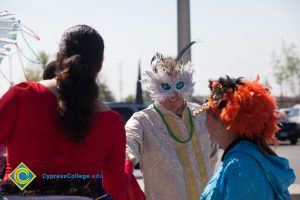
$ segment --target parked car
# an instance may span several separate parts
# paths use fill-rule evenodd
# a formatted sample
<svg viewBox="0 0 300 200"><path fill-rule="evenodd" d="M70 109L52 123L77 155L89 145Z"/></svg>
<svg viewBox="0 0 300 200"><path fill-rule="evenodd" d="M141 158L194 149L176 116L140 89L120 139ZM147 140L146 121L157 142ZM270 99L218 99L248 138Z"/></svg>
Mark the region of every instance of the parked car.
<svg viewBox="0 0 300 200"><path fill-rule="evenodd" d="M147 107L143 104L139 104L121 103L106 103L110 108L118 112L122 116L124 123L126 123L134 113L144 109Z"/></svg>
<svg viewBox="0 0 300 200"><path fill-rule="evenodd" d="M116 111L122 116L124 123L126 123L134 113L144 109L146 108L146 105L142 104L138 104L120 103L106 103L110 108ZM135 167L135 169L140 169L140 167L139 162Z"/></svg>
<svg viewBox="0 0 300 200"><path fill-rule="evenodd" d="M280 129L276 135L276 136L278 140L289 140L291 144L295 145L295 143L296 145L299 137L300 139L300 125L296 123L292 123L288 122L287 123L283 123L280 125L281 131Z"/></svg>
<svg viewBox="0 0 300 200"><path fill-rule="evenodd" d="M280 119L280 125L281 131L280 129L276 135L276 137L280 140L288 140L292 143L290 144L297 144L298 138L300 138L300 104L298 104L287 110L286 118L284 119Z"/></svg>
<svg viewBox="0 0 300 200"><path fill-rule="evenodd" d="M296 123L300 125L300 104L295 104L297 105L294 105L291 109L288 114L288 121L294 123Z"/></svg>
<svg viewBox="0 0 300 200"><path fill-rule="evenodd" d="M282 108L278 110L281 114L279 117L279 122L282 123L286 123L288 121L288 117L289 113L290 112L292 108Z"/></svg>

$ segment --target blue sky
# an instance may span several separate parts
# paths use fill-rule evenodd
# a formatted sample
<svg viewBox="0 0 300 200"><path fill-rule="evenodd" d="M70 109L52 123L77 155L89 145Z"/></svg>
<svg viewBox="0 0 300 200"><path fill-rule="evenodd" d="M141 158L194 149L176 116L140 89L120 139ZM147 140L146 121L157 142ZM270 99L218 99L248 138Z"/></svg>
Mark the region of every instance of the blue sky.
<svg viewBox="0 0 300 200"><path fill-rule="evenodd" d="M45 1L29 0L1 0L1 9L14 13L20 21L35 31L40 37L42 41L28 40L36 51L42 50L54 56L56 52L60 38L64 31L71 26L78 24L88 24L97 29L103 37L105 42L105 57L103 69L100 73L100 79L106 83L112 91L117 100L130 94L135 94L138 61L141 60L142 72L150 69L150 60L157 51L167 55L176 56L177 52L177 0L122 0L88 0L84 1L58 0ZM298 48L298 54L300 50L300 0L251 0L246 1L230 0L225 1L217 0L206 1L202 0L190 0L191 12L191 39L204 41L192 47L192 61L195 66L195 95L208 95L208 79L226 75L235 76L242 76L253 80L259 73L263 81L268 81L273 88L273 94L279 95L279 88L274 81L271 63L272 50L280 52L283 39L287 44L294 43ZM12 81L19 82L24 80L19 61L16 54L12 58ZM9 84L0 76L0 95L7 89ZM0 67L3 72L9 75L9 68L8 59L5 59ZM30 55L19 36L20 46ZM120 81L121 77L123 90L120 94ZM25 66L37 67L25 62Z"/></svg>

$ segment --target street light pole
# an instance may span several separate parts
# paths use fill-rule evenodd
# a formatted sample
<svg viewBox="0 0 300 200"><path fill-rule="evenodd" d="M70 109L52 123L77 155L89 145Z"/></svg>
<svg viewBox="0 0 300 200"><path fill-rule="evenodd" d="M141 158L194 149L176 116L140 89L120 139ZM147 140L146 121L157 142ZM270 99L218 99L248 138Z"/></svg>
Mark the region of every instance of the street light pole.
<svg viewBox="0 0 300 200"><path fill-rule="evenodd" d="M177 29L178 37L177 35L178 41L178 53L187 45L191 42L190 35L190 4L189 0L177 0ZM182 58L184 62L191 61L191 49L188 49L182 57Z"/></svg>
<svg viewBox="0 0 300 200"><path fill-rule="evenodd" d="M119 77L119 88L120 98L120 102L124 101L123 100L123 86L122 71L122 63L119 63L119 74L120 72Z"/></svg>

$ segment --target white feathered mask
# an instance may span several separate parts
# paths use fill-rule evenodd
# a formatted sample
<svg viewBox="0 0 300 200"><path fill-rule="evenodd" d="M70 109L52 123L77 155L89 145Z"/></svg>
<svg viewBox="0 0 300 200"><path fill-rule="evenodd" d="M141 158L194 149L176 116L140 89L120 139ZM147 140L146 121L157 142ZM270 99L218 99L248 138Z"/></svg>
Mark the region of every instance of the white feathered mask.
<svg viewBox="0 0 300 200"><path fill-rule="evenodd" d="M190 99L192 94L194 90L194 86L193 77L194 69L191 63L189 62L185 64L177 58L171 57L165 57L161 54L157 53L153 58L151 62L153 71L146 71L144 75L145 77L141 82L147 89L150 93L151 98L155 101L159 102L164 100L168 97L172 96L175 92L179 94L184 98L188 100Z"/></svg>

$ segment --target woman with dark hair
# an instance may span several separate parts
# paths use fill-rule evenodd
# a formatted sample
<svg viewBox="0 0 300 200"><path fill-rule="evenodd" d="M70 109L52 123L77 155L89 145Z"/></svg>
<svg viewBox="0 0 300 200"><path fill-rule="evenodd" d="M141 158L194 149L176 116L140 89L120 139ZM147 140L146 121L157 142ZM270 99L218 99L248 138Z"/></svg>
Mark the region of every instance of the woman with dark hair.
<svg viewBox="0 0 300 200"><path fill-rule="evenodd" d="M121 116L108 108L98 100L98 87L95 80L102 66L104 47L103 39L95 29L85 25L78 25L68 29L62 37L56 61L57 75L54 79L37 82L25 82L17 85L10 89L0 100L0 143L5 143L7 147L7 168L2 187L2 194L7 195L65 195L82 196L103 199L106 196L97 195L98 179L103 176L103 184L106 191L115 199L143 199L144 197L132 173L132 166L127 164L125 168L125 146L126 142L124 126ZM37 177L15 172L21 162L26 165ZM25 187L20 191L18 183Z"/></svg>
<svg viewBox="0 0 300 200"><path fill-rule="evenodd" d="M57 72L56 65L56 61L51 61L51 62L47 64L45 68L43 73L42 78L44 80L52 79L52 78L56 77L56 70Z"/></svg>
<svg viewBox="0 0 300 200"><path fill-rule="evenodd" d="M222 200L226 199L235 200L245 200L262 199L266 200L281 199L290 199L288 188L295 180L295 176L293 171L289 166L287 159L279 157L268 145L269 142L276 142L275 134L278 129L278 114L276 111L276 105L275 98L270 95L269 88L259 83L259 76L255 82L251 82L241 78L233 79L227 77L216 80L210 81L210 85L211 93L207 100L195 114L205 111L207 112L206 124L211 140L216 142L224 149L224 153L222 157L223 162L217 171L208 183L201 197L201 200Z"/></svg>

